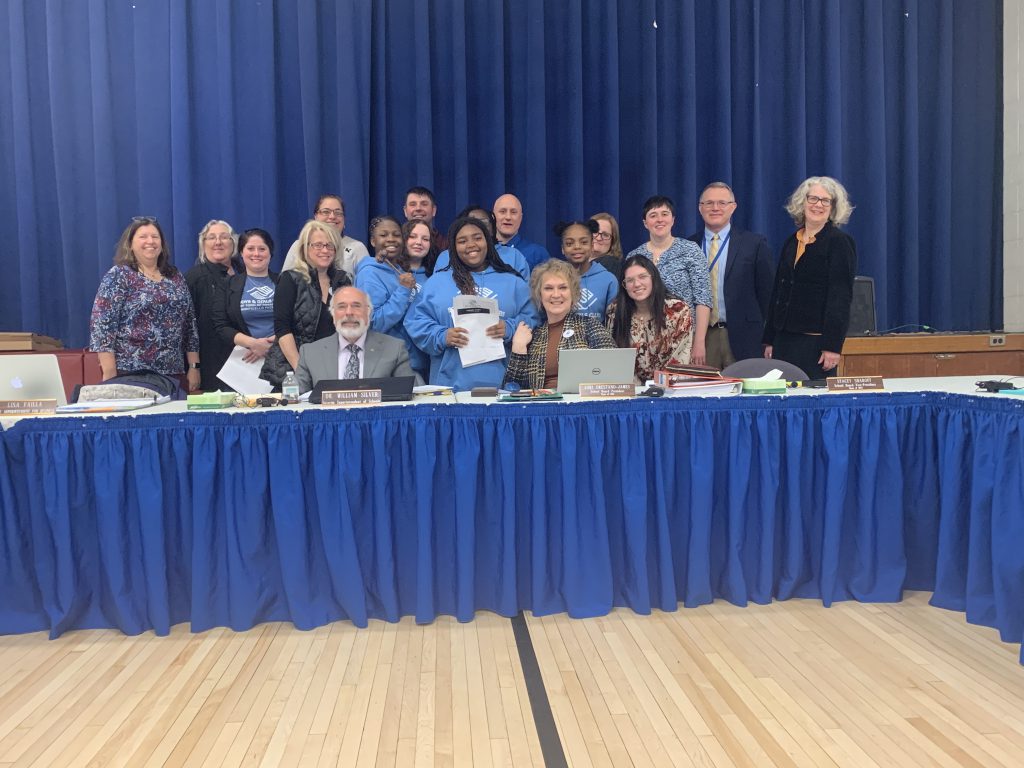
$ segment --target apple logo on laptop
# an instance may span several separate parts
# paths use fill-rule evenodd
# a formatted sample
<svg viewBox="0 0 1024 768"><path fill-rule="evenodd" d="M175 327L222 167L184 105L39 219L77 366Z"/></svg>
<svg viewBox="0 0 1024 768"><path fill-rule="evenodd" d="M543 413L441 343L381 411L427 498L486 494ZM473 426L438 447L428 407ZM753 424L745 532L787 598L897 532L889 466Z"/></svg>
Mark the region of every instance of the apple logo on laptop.
<svg viewBox="0 0 1024 768"><path fill-rule="evenodd" d="M24 385L22 379L18 376L13 377L10 382L12 388L17 389L22 389Z"/></svg>

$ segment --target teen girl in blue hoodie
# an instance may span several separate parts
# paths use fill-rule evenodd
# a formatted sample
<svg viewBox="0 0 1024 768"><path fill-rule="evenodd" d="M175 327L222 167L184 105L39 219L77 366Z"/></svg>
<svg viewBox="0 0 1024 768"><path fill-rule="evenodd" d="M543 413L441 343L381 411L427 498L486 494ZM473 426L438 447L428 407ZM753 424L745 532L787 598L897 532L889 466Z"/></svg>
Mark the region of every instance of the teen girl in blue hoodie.
<svg viewBox="0 0 1024 768"><path fill-rule="evenodd" d="M427 280L406 316L405 327L414 343L430 357L430 383L450 386L459 391L479 386L498 387L502 382L507 362L507 349L514 331L521 321L533 327L538 321L531 303L528 284L517 272L502 261L495 249L494 241L485 225L476 219L465 217L455 220L449 231L449 244L453 257L449 267L437 271ZM488 329L488 335L505 340L506 358L463 368L458 350L469 341L465 330L455 327L449 311L455 296L461 294L495 298L504 317Z"/></svg>

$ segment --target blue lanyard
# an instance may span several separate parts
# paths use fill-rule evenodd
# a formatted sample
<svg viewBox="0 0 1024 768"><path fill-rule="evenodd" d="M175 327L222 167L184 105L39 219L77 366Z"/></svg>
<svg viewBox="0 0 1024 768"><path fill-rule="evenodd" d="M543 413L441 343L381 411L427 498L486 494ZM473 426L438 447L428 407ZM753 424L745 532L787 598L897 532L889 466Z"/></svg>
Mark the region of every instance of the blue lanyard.
<svg viewBox="0 0 1024 768"><path fill-rule="evenodd" d="M709 273L713 270L722 254L731 236L731 228L730 231L722 241L714 260L709 264L708 269ZM708 250L707 237L705 237L703 247L705 257L708 257Z"/></svg>

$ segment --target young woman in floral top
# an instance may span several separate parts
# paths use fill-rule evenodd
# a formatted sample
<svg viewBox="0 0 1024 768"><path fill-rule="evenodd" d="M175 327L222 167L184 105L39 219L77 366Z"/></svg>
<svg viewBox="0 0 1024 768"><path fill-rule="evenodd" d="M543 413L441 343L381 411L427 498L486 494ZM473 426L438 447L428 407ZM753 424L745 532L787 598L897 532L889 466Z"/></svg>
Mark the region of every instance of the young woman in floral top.
<svg viewBox="0 0 1024 768"><path fill-rule="evenodd" d="M198 389L200 382L198 332L191 296L183 276L170 262L170 255L158 222L154 218L138 217L124 231L115 252L114 265L102 279L93 306L90 323L90 349L98 353L103 381L124 373L147 370L173 376L181 376L188 361L187 382L190 390Z"/></svg>
<svg viewBox="0 0 1024 768"><path fill-rule="evenodd" d="M666 289L657 268L646 256L630 256L624 263L618 298L608 309L608 327L618 347L635 347L637 351L635 374L636 381L642 384L653 378L653 373L671 361L689 364L692 341L692 320L689 308L682 300L666 298Z"/></svg>

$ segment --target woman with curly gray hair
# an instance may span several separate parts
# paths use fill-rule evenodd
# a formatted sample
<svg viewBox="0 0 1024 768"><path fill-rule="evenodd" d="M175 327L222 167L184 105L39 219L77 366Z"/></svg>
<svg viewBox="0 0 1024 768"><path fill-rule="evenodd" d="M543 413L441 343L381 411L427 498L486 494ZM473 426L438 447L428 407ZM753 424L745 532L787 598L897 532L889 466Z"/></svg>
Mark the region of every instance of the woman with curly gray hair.
<svg viewBox="0 0 1024 768"><path fill-rule="evenodd" d="M799 229L783 245L770 302L763 339L765 357L784 360L798 366L813 380L836 374L849 322L851 300L857 261L855 241L838 227L848 222L853 209L846 190L836 179L824 177L809 177L798 186L788 200L786 209Z"/></svg>
<svg viewBox="0 0 1024 768"><path fill-rule="evenodd" d="M237 235L228 222L216 219L207 222L198 235L198 258L194 266L185 273L184 278L190 291L198 325L200 351L200 390L213 392L222 386L217 376L234 347L225 343L218 334L213 321L213 314L222 300L221 294L231 276L241 271L241 261L237 256Z"/></svg>

